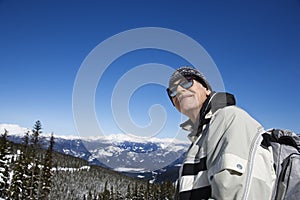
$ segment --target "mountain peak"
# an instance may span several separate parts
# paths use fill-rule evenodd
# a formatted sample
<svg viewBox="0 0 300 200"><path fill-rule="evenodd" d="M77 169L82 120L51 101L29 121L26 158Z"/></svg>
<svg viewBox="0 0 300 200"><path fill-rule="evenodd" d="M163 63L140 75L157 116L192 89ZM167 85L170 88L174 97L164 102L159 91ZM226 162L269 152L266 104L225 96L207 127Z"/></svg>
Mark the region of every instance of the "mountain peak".
<svg viewBox="0 0 300 200"><path fill-rule="evenodd" d="M24 136L24 133L29 132L27 131L31 132L31 129L27 128L24 128L16 124L0 124L0 134L3 134L6 129L10 135L12 134L18 136Z"/></svg>
<svg viewBox="0 0 300 200"><path fill-rule="evenodd" d="M116 133L118 134L102 135L96 136L64 135L54 135L56 139L57 138L69 140L81 140L91 142L100 140L104 142L111 143L112 141L115 143L121 143L127 141L139 143L157 143L170 144L174 143L179 144L189 144L189 142L187 141L182 141L175 138L167 138L147 137L139 136L131 134L126 133ZM32 133L32 131L30 128L26 128L19 126L21 125L13 124L0 124L0 134L3 134L5 129L7 130L9 135L19 136L23 136L27 132ZM41 136L48 137L52 134L46 133L42 132Z"/></svg>

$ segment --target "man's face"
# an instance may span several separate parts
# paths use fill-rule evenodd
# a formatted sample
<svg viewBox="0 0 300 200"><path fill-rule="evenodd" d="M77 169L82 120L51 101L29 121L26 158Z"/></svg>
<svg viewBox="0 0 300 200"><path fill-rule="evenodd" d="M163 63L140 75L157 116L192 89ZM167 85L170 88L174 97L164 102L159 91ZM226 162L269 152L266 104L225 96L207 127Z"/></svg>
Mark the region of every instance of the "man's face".
<svg viewBox="0 0 300 200"><path fill-rule="evenodd" d="M178 85L177 89L177 93L175 97L171 98L174 104L178 111L185 115L190 117L191 114L196 114L198 115L203 104L207 98L207 94L208 96L211 92L211 91L205 88L202 84L197 81L193 80L193 85L189 88L186 89L179 85L178 84L183 80L179 80L175 82L174 81L174 85Z"/></svg>

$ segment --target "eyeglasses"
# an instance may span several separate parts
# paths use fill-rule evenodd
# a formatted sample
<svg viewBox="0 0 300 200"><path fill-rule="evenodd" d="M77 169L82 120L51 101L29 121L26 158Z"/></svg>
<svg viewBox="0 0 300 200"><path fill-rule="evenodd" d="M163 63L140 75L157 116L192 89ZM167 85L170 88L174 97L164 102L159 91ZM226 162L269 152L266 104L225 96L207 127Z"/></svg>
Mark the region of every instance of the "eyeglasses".
<svg viewBox="0 0 300 200"><path fill-rule="evenodd" d="M183 88L186 89L188 89L193 86L193 80L192 76L188 76L184 77L181 81L180 79L179 83L174 85L169 88L167 88L167 92L170 98L172 98L176 96L177 94L177 89L179 85Z"/></svg>

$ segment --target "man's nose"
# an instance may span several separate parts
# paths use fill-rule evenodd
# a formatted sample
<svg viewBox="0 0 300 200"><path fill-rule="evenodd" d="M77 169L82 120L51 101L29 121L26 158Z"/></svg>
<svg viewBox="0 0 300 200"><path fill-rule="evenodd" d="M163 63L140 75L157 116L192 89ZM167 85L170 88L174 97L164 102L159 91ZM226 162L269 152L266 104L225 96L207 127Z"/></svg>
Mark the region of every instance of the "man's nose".
<svg viewBox="0 0 300 200"><path fill-rule="evenodd" d="M179 86L178 84L177 88L176 92L177 90L177 95L179 95L185 91L187 90L180 85Z"/></svg>

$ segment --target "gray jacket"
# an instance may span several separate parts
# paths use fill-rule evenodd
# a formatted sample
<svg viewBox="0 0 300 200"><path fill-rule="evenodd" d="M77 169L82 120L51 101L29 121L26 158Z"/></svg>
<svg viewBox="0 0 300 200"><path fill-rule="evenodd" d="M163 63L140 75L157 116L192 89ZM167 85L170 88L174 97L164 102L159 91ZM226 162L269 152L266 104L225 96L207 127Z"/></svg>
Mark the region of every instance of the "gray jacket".
<svg viewBox="0 0 300 200"><path fill-rule="evenodd" d="M202 118L200 112L200 122L197 126L185 123L183 127L192 131L189 137L192 143L180 171L178 182L178 195L179 199L216 199L220 200L247 199L262 199L266 200L271 198L275 177L275 172L273 166L272 150L261 147L262 135L264 131L261 125L243 110L235 106L235 102L229 102L234 97L224 93L218 93L213 95L207 101L202 110Z"/></svg>

